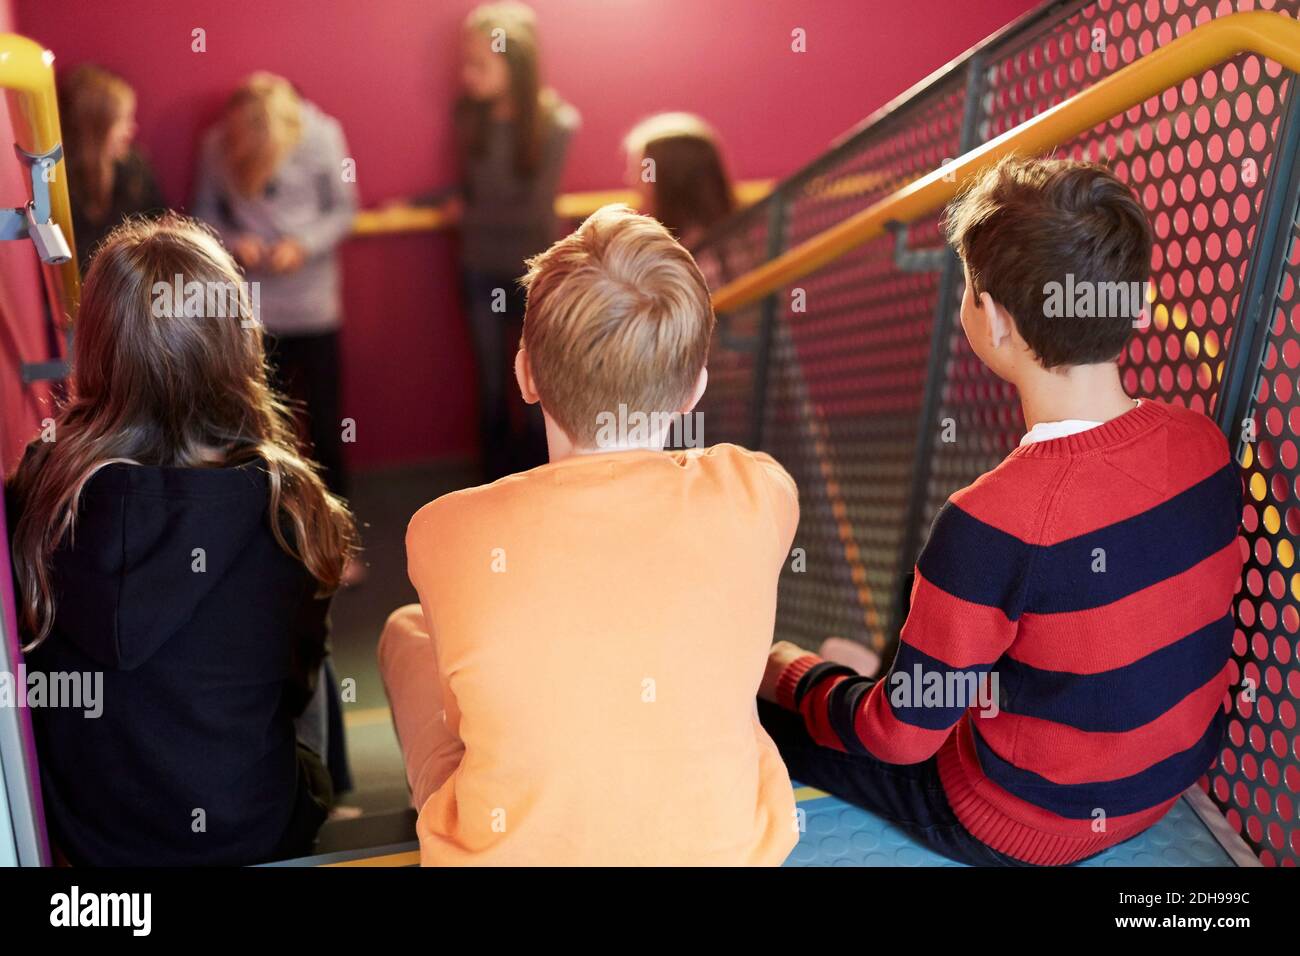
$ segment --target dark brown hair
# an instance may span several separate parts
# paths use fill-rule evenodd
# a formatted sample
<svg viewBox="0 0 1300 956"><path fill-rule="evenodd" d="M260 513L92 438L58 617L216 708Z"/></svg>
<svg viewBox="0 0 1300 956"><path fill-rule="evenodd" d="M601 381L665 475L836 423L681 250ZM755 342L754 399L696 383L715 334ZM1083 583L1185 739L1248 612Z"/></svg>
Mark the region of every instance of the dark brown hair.
<svg viewBox="0 0 1300 956"><path fill-rule="evenodd" d="M965 263L974 295L986 292L1010 313L1021 336L1046 368L1112 361L1122 352L1140 311L1099 309L1091 316L1064 317L1048 306L1052 291L1070 287L1094 290L1099 303L1107 289L1144 287L1150 271L1152 231L1144 210L1128 186L1103 166L1075 161L1007 157L980 177L948 207L943 220L947 238Z"/></svg>
<svg viewBox="0 0 1300 956"><path fill-rule="evenodd" d="M715 130L698 117L687 113L665 113L643 120L625 138L625 148L634 161L652 160L654 172L653 209L648 210L680 240L689 244L696 242L712 226L732 213L736 207L731 180L727 172Z"/></svg>
<svg viewBox="0 0 1300 956"><path fill-rule="evenodd" d="M74 529L81 491L98 469L110 463L189 468L234 466L257 460L269 476L268 522L281 548L302 562L326 594L338 588L344 565L355 546L355 523L345 504L326 491L315 466L298 452L290 413L268 383L261 330L234 262L212 233L191 220L170 216L159 221L130 220L106 237L88 273L78 319L71 396L55 417L56 441L33 441L9 484L20 506L12 547L23 631L34 647L49 635L57 608L49 568L53 552ZM171 287L177 276L220 294L223 305L200 316L179 308L158 309L158 287Z"/></svg>

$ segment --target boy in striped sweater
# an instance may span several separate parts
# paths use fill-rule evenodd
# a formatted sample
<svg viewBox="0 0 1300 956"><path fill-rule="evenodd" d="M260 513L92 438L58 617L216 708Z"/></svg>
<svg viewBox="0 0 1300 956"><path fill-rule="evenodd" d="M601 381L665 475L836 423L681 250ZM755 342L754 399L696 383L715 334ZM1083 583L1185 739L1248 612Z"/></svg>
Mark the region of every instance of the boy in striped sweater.
<svg viewBox="0 0 1300 956"><path fill-rule="evenodd" d="M1000 465L951 497L939 513L921 555L897 658L885 679L875 681L783 642L774 646L760 692L760 715L794 778L862 804L954 860L979 865L1068 864L1091 856L1154 825L1218 757L1224 732L1233 623L1231 607L1242 564L1237 535L1242 489L1222 432L1201 413L1125 394L1117 364L1143 304L1141 297L1116 296L1113 290L1141 288L1148 275L1153 237L1145 213L1128 188L1104 168L1068 161L1007 159L979 179L946 213L945 228L967 271L960 319L971 348L991 370L1017 387L1029 433Z"/></svg>

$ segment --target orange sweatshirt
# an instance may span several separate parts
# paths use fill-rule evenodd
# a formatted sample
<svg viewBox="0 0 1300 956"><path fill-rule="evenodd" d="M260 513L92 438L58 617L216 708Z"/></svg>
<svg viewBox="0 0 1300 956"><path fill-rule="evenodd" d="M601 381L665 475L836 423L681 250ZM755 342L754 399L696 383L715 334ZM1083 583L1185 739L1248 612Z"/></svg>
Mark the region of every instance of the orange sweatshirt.
<svg viewBox="0 0 1300 956"><path fill-rule="evenodd" d="M756 717L755 698L773 634L778 576L798 520L797 490L790 476L769 456L721 445L687 452L625 451L573 457L432 501L413 517L407 534L408 567L437 651L448 726L465 744L461 764L420 809L418 829L424 865L778 865L797 842L792 791L784 764Z"/></svg>

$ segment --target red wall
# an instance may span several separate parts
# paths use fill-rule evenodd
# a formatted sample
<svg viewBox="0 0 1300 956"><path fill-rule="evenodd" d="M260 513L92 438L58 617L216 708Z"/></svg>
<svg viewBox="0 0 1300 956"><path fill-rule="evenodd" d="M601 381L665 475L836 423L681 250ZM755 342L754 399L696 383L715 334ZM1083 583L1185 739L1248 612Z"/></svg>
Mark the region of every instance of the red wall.
<svg viewBox="0 0 1300 956"><path fill-rule="evenodd" d="M617 187L624 169L618 142L631 123L654 110L685 109L701 113L719 128L738 178L779 177L816 156L836 134L1036 3L1032 0L908 0L533 0L540 19L547 80L584 114L563 183L567 191ZM287 75L346 127L365 205L447 183L452 174L447 116L456 81L459 26L470 0L187 0L178 4L143 0L13 0L18 29L52 48L62 69L90 59L124 75L140 93L140 140L157 166L165 193L178 207L188 201L196 137L236 80L258 67ZM450 238L428 235L354 240L346 246L345 413L358 422L354 459L364 465L471 452L474 442L472 373L467 339L460 321ZM807 53L790 52L790 33L797 26L807 31ZM191 30L206 30L207 53L191 53Z"/></svg>

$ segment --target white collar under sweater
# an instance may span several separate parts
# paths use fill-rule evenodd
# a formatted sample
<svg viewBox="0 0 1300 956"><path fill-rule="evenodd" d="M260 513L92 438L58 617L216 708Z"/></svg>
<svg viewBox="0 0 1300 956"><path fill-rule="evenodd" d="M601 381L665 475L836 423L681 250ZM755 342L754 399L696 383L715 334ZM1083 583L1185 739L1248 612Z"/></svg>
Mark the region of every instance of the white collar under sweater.
<svg viewBox="0 0 1300 956"><path fill-rule="evenodd" d="M1083 432L1103 424L1103 422L1088 420L1067 419L1059 421L1037 423L1024 435L1019 443L1022 446ZM1134 400L1134 406L1140 405L1140 400Z"/></svg>

